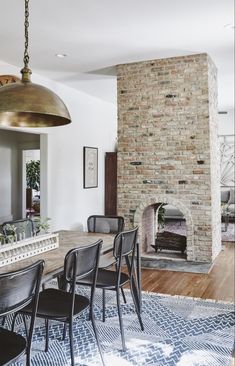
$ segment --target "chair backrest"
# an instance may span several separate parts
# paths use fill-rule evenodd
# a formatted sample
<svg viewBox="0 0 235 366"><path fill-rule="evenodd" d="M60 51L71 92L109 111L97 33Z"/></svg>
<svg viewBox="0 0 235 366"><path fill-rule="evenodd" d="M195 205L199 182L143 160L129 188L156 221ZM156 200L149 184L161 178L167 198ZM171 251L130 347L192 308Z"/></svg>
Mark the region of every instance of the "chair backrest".
<svg viewBox="0 0 235 366"><path fill-rule="evenodd" d="M113 216L97 215L93 215L88 218L87 223L88 232L107 233L111 233L115 234L120 232L123 231L124 227L124 218L120 216Z"/></svg>
<svg viewBox="0 0 235 366"><path fill-rule="evenodd" d="M21 237L24 238L22 237L28 238L34 236L35 232L34 224L32 220L28 218L24 218L24 219L17 220L5 222L2 225L2 230L4 235L12 235L11 225L13 227L15 227L16 234L18 239L19 239L21 233Z"/></svg>
<svg viewBox="0 0 235 366"><path fill-rule="evenodd" d="M135 272L135 252L137 240L138 227L135 227L134 229L118 233L114 239L113 254L116 259L116 263L115 263L117 274L116 282L116 286L119 287L120 285L121 275L123 263L127 265L130 280L132 279Z"/></svg>
<svg viewBox="0 0 235 366"><path fill-rule="evenodd" d="M98 267L100 252L103 241L101 239L90 245L82 247L72 249L66 254L64 264L64 278L67 283L75 283L78 279L82 278L87 275L92 273L96 274Z"/></svg>
<svg viewBox="0 0 235 366"><path fill-rule="evenodd" d="M134 229L126 231L121 232L117 234L114 240L113 253L114 257L117 258L121 258L129 255L130 254L134 255L135 248L137 239L138 227L135 227Z"/></svg>
<svg viewBox="0 0 235 366"><path fill-rule="evenodd" d="M44 260L40 260L28 267L16 271L0 274L0 316L2 316L18 311L28 304L34 299L36 303L37 301L40 285L44 264Z"/></svg>

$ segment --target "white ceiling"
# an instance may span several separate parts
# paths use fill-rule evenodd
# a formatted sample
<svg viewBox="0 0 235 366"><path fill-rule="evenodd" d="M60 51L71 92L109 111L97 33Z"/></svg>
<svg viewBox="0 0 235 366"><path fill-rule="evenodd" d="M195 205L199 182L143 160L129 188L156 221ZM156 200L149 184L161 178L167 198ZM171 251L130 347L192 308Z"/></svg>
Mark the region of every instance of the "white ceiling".
<svg viewBox="0 0 235 366"><path fill-rule="evenodd" d="M33 71L45 76L109 101L115 102L114 77L116 64L151 59L206 52L212 57L218 69L219 95L219 109L229 109L234 107L234 29L230 26L234 24L234 7L233 0L30 0L30 66ZM24 0L0 0L1 20L0 25L0 60L18 66L22 66L24 39ZM68 57L62 59L54 56L58 53L66 53Z"/></svg>

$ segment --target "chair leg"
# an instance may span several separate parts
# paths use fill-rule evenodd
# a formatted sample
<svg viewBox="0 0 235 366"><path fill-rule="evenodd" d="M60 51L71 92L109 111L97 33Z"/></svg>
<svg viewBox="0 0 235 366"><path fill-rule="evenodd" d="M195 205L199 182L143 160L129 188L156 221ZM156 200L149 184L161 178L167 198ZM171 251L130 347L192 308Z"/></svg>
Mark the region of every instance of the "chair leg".
<svg viewBox="0 0 235 366"><path fill-rule="evenodd" d="M15 323L16 319L18 315L18 313L15 313L13 317L11 327L11 331L14 331ZM4 319L4 324L5 322L5 317Z"/></svg>
<svg viewBox="0 0 235 366"><path fill-rule="evenodd" d="M73 323L74 322L70 321L69 326L69 332L70 346L71 362L71 366L75 366L74 355L73 340Z"/></svg>
<svg viewBox="0 0 235 366"><path fill-rule="evenodd" d="M27 347L26 356L26 366L30 366L31 364L31 347Z"/></svg>
<svg viewBox="0 0 235 366"><path fill-rule="evenodd" d="M124 290L121 286L122 297L123 295L123 300L125 304L127 303L124 291Z"/></svg>
<svg viewBox="0 0 235 366"><path fill-rule="evenodd" d="M45 348L45 352L48 352L49 346L49 320L47 319L45 319L46 336Z"/></svg>
<svg viewBox="0 0 235 366"><path fill-rule="evenodd" d="M90 307L88 320L91 321L91 315L92 317L91 312L92 311L91 307ZM92 286L91 289L90 298L90 302L91 302L93 294L92 291ZM93 289L93 291L94 291L94 290Z"/></svg>
<svg viewBox="0 0 235 366"><path fill-rule="evenodd" d="M135 308L138 318L142 332L144 330L144 326L142 320L141 315L138 309L138 307L136 301L135 295L134 295L132 286L130 286L130 289L133 301Z"/></svg>
<svg viewBox="0 0 235 366"><path fill-rule="evenodd" d="M26 337L28 340L29 335L26 321L25 315L22 315L23 319L24 326L25 328Z"/></svg>
<svg viewBox="0 0 235 366"><path fill-rule="evenodd" d="M26 320L25 315L22 314L21 317L22 315L25 331L27 341L29 336ZM11 331L14 331L16 319L19 314L17 313L15 313L13 318L11 327Z"/></svg>
<svg viewBox="0 0 235 366"><path fill-rule="evenodd" d="M105 301L106 303L105 299L106 301L105 294L105 289L102 289L102 307L103 305L102 312L102 321L105 322L105 314L106 306Z"/></svg>
<svg viewBox="0 0 235 366"><path fill-rule="evenodd" d="M63 284L62 286L61 276L58 276L57 279L57 284L59 289L62 289Z"/></svg>
<svg viewBox="0 0 235 366"><path fill-rule="evenodd" d="M97 329L95 323L93 311L91 309L90 314L90 316L92 324L93 329L97 344L101 359L102 363L103 366L105 366L104 358L103 355L101 346L99 341Z"/></svg>
<svg viewBox="0 0 235 366"><path fill-rule="evenodd" d="M2 321L1 325L4 326L5 325L6 317L5 315L2 319Z"/></svg>
<svg viewBox="0 0 235 366"><path fill-rule="evenodd" d="M125 304L127 303L124 291L122 287L121 286L122 297L123 295L123 300ZM116 269L117 272L117 265L115 265Z"/></svg>
<svg viewBox="0 0 235 366"><path fill-rule="evenodd" d="M117 304L119 320L121 334L122 346L123 351L126 351L126 347L125 343L124 332L123 326L122 313L120 303L120 298L119 287L116 291Z"/></svg>
<svg viewBox="0 0 235 366"><path fill-rule="evenodd" d="M68 324L64 323L63 331L63 335L62 340L64 341L66 337L66 327L67 325Z"/></svg>
<svg viewBox="0 0 235 366"><path fill-rule="evenodd" d="M57 278L57 284L59 289L66 290L66 285L63 275L59 275Z"/></svg>

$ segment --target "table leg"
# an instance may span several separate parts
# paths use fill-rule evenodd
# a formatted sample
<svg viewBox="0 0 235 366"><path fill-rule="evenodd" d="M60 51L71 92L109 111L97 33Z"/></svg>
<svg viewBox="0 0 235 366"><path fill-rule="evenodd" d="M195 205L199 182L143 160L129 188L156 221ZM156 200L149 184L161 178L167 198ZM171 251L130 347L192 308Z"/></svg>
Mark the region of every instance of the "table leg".
<svg viewBox="0 0 235 366"><path fill-rule="evenodd" d="M229 223L229 214L226 214L225 219L225 231L227 232L228 227Z"/></svg>
<svg viewBox="0 0 235 366"><path fill-rule="evenodd" d="M229 223L229 214L223 214L222 219L223 222L221 223L224 224L224 227L222 227L222 232L227 232L228 227Z"/></svg>
<svg viewBox="0 0 235 366"><path fill-rule="evenodd" d="M141 313L142 303L142 285L141 268L141 263L140 246L138 241L136 244L136 259L137 265L136 263L137 277L137 281L139 296L140 311Z"/></svg>
<svg viewBox="0 0 235 366"><path fill-rule="evenodd" d="M140 252L139 243L137 243L136 248L136 267L134 267L134 276L132 276L131 283L133 294L135 298L136 304L138 308L138 310L141 314L142 301L142 297L141 290L142 290L141 285L141 263ZM126 262L129 274L131 274L131 266L130 261L128 255L126 258Z"/></svg>

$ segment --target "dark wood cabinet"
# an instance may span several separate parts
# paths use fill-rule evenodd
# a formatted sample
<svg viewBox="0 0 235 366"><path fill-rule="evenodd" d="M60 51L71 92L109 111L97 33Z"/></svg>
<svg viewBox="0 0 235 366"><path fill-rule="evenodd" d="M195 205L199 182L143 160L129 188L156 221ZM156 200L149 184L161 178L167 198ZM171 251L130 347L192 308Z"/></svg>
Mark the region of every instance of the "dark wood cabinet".
<svg viewBox="0 0 235 366"><path fill-rule="evenodd" d="M105 215L117 215L117 153L115 152L107 152L105 156Z"/></svg>

